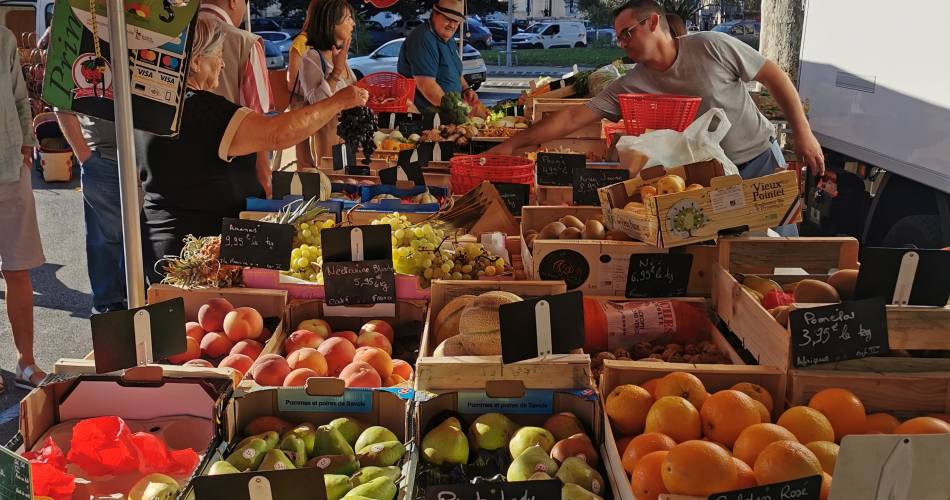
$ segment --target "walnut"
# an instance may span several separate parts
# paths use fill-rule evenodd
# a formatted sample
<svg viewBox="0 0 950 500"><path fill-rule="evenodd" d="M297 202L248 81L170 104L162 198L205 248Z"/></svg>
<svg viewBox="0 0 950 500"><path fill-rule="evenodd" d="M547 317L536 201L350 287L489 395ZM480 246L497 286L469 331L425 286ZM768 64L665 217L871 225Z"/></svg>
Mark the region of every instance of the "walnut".
<svg viewBox="0 0 950 500"><path fill-rule="evenodd" d="M652 347L649 343L645 342L639 342L633 346L632 357L638 359L642 358L647 357L653 352Z"/></svg>
<svg viewBox="0 0 950 500"><path fill-rule="evenodd" d="M613 355L617 358L624 358L629 359L630 355L628 351L624 348L617 348L612 351Z"/></svg>
<svg viewBox="0 0 950 500"><path fill-rule="evenodd" d="M684 353L687 354L698 354L702 352L702 349L696 344L688 344L684 349Z"/></svg>
<svg viewBox="0 0 950 500"><path fill-rule="evenodd" d="M652 349L652 353L657 354L659 354L666 350L666 346L664 345L654 345Z"/></svg>
<svg viewBox="0 0 950 500"><path fill-rule="evenodd" d="M699 363L701 359L701 355L697 354L684 354L683 357L684 361L688 363Z"/></svg>
<svg viewBox="0 0 950 500"><path fill-rule="evenodd" d="M679 353L673 353L672 355L665 359L669 362L681 363L685 362L685 360L683 356Z"/></svg>

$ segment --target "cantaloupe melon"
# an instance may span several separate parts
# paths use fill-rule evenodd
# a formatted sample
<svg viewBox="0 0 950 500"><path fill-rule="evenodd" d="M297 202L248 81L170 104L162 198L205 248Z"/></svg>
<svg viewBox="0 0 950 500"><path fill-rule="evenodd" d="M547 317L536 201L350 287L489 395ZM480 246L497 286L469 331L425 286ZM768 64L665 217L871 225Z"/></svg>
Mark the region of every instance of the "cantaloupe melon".
<svg viewBox="0 0 950 500"><path fill-rule="evenodd" d="M435 336L435 342L440 344L447 339L458 334L461 314L465 308L473 302L476 297L473 295L462 295L451 300L443 307L436 317L433 324L433 332Z"/></svg>
<svg viewBox="0 0 950 500"><path fill-rule="evenodd" d="M453 356L478 356L501 355L501 342L499 333L486 333L484 334L459 334L448 339L443 342L434 350L434 357Z"/></svg>
<svg viewBox="0 0 950 500"><path fill-rule="evenodd" d="M458 316L458 334L447 338L440 343L433 352L434 356L468 356L501 355L500 324L498 309L501 305L521 301L520 297L512 293L500 291L490 291L482 294L472 299ZM451 327L448 323L443 328Z"/></svg>

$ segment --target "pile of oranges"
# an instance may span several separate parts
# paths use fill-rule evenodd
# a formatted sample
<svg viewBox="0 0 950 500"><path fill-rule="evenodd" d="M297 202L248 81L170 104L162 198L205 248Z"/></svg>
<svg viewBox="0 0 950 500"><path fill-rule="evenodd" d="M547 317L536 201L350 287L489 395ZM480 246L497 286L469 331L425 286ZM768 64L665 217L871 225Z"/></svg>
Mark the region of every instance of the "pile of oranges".
<svg viewBox="0 0 950 500"><path fill-rule="evenodd" d="M773 399L767 390L753 383L739 383L729 389L710 394L697 376L683 372L672 372L660 378L650 380L640 386L631 384L617 386L606 398L606 411L614 432L622 437L617 440L623 468L630 476L632 490L638 500L652 500L665 493L700 496L819 475L823 477L821 499L827 499L841 438L847 435L883 433L906 434L950 433L950 426L945 415L918 417L902 422L886 413L866 414L863 403L850 391L834 388L822 390L814 395L807 406L790 407L772 424Z"/></svg>

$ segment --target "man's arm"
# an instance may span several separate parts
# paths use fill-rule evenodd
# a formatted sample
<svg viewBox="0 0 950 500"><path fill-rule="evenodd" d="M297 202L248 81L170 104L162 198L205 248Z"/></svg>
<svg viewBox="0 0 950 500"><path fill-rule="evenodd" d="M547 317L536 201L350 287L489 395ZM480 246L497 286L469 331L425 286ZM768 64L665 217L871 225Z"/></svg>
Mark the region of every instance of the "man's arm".
<svg viewBox="0 0 950 500"><path fill-rule="evenodd" d="M250 56L245 66L240 84L240 92L241 102L237 103L260 113L267 113L272 111L273 95L267 71L262 43L258 39L250 52Z"/></svg>
<svg viewBox="0 0 950 500"><path fill-rule="evenodd" d="M804 112L799 95L787 74L770 59L762 67L754 79L763 84L774 98L786 116L795 136L795 142L796 152L801 160L808 166L813 173L820 176L825 171L824 159L821 147L811 130Z"/></svg>
<svg viewBox="0 0 950 500"><path fill-rule="evenodd" d="M79 122L76 116L73 113L57 111L55 114L61 130L76 157L81 164L86 162L92 153L83 136Z"/></svg>
<svg viewBox="0 0 950 500"><path fill-rule="evenodd" d="M438 84L434 77L420 76L414 76L416 87L429 102L435 107L439 106L445 92Z"/></svg>
<svg viewBox="0 0 950 500"><path fill-rule="evenodd" d="M584 127L597 122L601 119L601 115L586 106L571 106L554 113L531 127L519 133L502 143L490 149L486 154L511 155L517 150L526 147L535 147L544 142L562 138Z"/></svg>

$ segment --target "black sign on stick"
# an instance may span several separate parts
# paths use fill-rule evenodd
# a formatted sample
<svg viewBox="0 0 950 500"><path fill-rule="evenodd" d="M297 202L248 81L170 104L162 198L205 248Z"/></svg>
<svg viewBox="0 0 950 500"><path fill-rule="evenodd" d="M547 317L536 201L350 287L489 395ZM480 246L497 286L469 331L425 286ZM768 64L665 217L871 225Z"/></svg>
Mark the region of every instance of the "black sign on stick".
<svg viewBox="0 0 950 500"><path fill-rule="evenodd" d="M356 153L355 149L350 147L344 143L343 143L332 146L333 170L338 170L345 169L348 167L356 166Z"/></svg>
<svg viewBox="0 0 950 500"><path fill-rule="evenodd" d="M392 257L391 237L391 227L387 225L367 225L326 229L321 232L321 240L324 263L323 271L327 306L339 306L365 304L395 303L395 280Z"/></svg>
<svg viewBox="0 0 950 500"><path fill-rule="evenodd" d="M800 368L816 364L883 355L887 353L889 348L885 303L882 297L844 302L826 306L796 309L790 312L789 321L791 336L791 346L794 366Z"/></svg>
<svg viewBox="0 0 950 500"><path fill-rule="evenodd" d="M221 239L220 262L225 264L269 269L290 270L290 259L295 231L293 225L229 218L224 218L222 222Z"/></svg>
<svg viewBox="0 0 950 500"><path fill-rule="evenodd" d="M12 500L33 500L31 477L31 473L29 461L16 453L8 450L4 447L0 445L0 498Z"/></svg>
<svg viewBox="0 0 950 500"><path fill-rule="evenodd" d="M254 500L262 498L288 500L327 500L327 496L323 470L317 467L308 467L304 468L251 472L205 476L199 476L194 479L196 498L226 498L230 500Z"/></svg>
<svg viewBox="0 0 950 500"><path fill-rule="evenodd" d="M658 253L631 254L628 270L625 293L625 298L674 297L685 296L690 276L693 255L688 253L664 254Z"/></svg>
<svg viewBox="0 0 950 500"><path fill-rule="evenodd" d="M784 482L713 494L708 496L706 500L738 500L761 499L784 499L807 500L819 500L822 482L822 477L818 475Z"/></svg>
<svg viewBox="0 0 950 500"><path fill-rule="evenodd" d="M326 178L317 172L302 172L280 171L273 171L271 180L272 188L272 198L276 200L282 199L288 195L298 195L306 199L314 197L321 200L321 179Z"/></svg>
<svg viewBox="0 0 950 500"><path fill-rule="evenodd" d="M629 171L625 169L601 169L581 168L573 171L573 188L572 193L574 205L600 205L598 193L599 188L625 181L629 179Z"/></svg>
<svg viewBox="0 0 950 500"><path fill-rule="evenodd" d="M426 488L426 500L511 500L532 499L539 500L560 498L562 485L558 479L552 480L543 480L512 482L484 482L477 484L455 484L432 486Z"/></svg>
<svg viewBox="0 0 950 500"><path fill-rule="evenodd" d="M557 295L551 295L503 305L499 308L500 328L503 362L507 364L551 354L565 354L584 345L584 322L582 292L575 291Z"/></svg>
<svg viewBox="0 0 950 500"><path fill-rule="evenodd" d="M538 184L544 185L565 186L572 186L574 178L573 170L586 168L586 156L582 154L543 153L538 153L537 160L537 174Z"/></svg>
<svg viewBox="0 0 950 500"><path fill-rule="evenodd" d="M854 293L855 298L883 297L888 303L903 305L924 305L942 307L946 305L950 296L950 252L936 249L885 248L863 247L860 254L861 269L868 272L859 272Z"/></svg>
<svg viewBox="0 0 950 500"><path fill-rule="evenodd" d="M506 183L500 183L492 182L509 211L515 216L520 216L522 212L522 208L529 203L530 185L526 184Z"/></svg>
<svg viewBox="0 0 950 500"><path fill-rule="evenodd" d="M425 180L422 169L419 163L413 163L406 165L401 164L394 167L379 170L379 175L381 184L396 185L398 181L410 182L417 186L425 186Z"/></svg>
<svg viewBox="0 0 950 500"><path fill-rule="evenodd" d="M347 166L344 170L345 175L358 176L368 176L372 175L370 167L366 165L353 165Z"/></svg>
<svg viewBox="0 0 950 500"><path fill-rule="evenodd" d="M96 369L96 373L106 373L122 370L182 353L186 350L184 331L184 301L181 297L138 308L94 315L90 319Z"/></svg>

